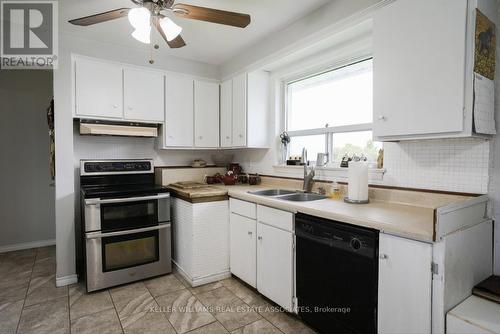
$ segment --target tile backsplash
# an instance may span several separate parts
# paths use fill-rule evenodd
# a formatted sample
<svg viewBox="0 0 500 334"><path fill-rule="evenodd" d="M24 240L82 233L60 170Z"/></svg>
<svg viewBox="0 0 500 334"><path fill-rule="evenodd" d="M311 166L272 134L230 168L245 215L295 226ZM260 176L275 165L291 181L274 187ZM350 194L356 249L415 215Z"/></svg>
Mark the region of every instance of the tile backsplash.
<svg viewBox="0 0 500 334"><path fill-rule="evenodd" d="M383 184L403 187L431 189L484 194L488 192L490 145L489 141L478 138L463 138L459 139L450 139L407 141L395 143L384 143L384 166L387 171L384 177Z"/></svg>

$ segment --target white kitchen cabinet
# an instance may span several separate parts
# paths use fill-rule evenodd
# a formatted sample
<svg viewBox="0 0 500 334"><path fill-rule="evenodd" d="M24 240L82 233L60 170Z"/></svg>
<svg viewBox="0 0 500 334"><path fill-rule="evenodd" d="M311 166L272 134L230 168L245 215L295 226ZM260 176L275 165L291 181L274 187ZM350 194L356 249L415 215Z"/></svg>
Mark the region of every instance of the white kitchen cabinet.
<svg viewBox="0 0 500 334"><path fill-rule="evenodd" d="M259 221L257 224L257 288L259 292L290 312L293 308L293 233L264 224Z"/></svg>
<svg viewBox="0 0 500 334"><path fill-rule="evenodd" d="M228 80L221 83L220 100L220 145L224 148L228 148L232 146L232 80Z"/></svg>
<svg viewBox="0 0 500 334"><path fill-rule="evenodd" d="M172 260L180 275L193 286L197 286L221 280L230 276L229 265L229 242L230 238L229 219L228 213L229 209L228 200L200 203L192 203L179 198L173 197L171 206L173 234L172 232L173 246Z"/></svg>
<svg viewBox="0 0 500 334"><path fill-rule="evenodd" d="M233 78L232 103L232 147L245 147L247 144L247 74L243 73Z"/></svg>
<svg viewBox="0 0 500 334"><path fill-rule="evenodd" d="M231 198L230 203L230 269L233 274L255 288L262 294L287 310L293 310L293 272L294 268L293 251L294 238L293 229L293 214L288 212L251 203Z"/></svg>
<svg viewBox="0 0 500 334"><path fill-rule="evenodd" d="M164 106L164 96L165 92L164 83L164 74L157 72L125 68L124 71L124 119L133 120L155 122L163 122L165 117Z"/></svg>
<svg viewBox="0 0 500 334"><path fill-rule="evenodd" d="M264 71L254 71L256 72L243 73L222 83L221 90L221 147L242 147L265 148L269 147L268 125L269 123L269 74Z"/></svg>
<svg viewBox="0 0 500 334"><path fill-rule="evenodd" d="M194 83L194 123L195 145L196 147L207 148L215 148L219 147L219 83L200 81L196 80Z"/></svg>
<svg viewBox="0 0 500 334"><path fill-rule="evenodd" d="M256 221L231 212L230 217L230 264L231 272L252 287L256 287L256 233Z"/></svg>
<svg viewBox="0 0 500 334"><path fill-rule="evenodd" d="M193 79L187 76L171 74L167 74L165 84L165 101L166 105L165 112L165 122L163 128L163 147L185 147L189 148L194 146L194 108L193 101L194 95L193 84Z"/></svg>
<svg viewBox="0 0 500 334"><path fill-rule="evenodd" d="M487 15L494 20L495 11L490 10L492 0L444 0L440 1L428 0L396 0L376 11L373 20L373 135L376 140L387 141L426 138L461 137L473 136L473 75L475 14L474 9L478 6Z"/></svg>
<svg viewBox="0 0 500 334"><path fill-rule="evenodd" d="M80 117L92 117L116 119L123 119L123 101L122 78L122 67L118 65L91 59L83 58L79 58L74 62L75 78L75 116Z"/></svg>
<svg viewBox="0 0 500 334"><path fill-rule="evenodd" d="M431 310L432 276L431 268L432 258L432 245L430 244L380 233L379 242L379 251L380 257L379 261L378 314L378 333L384 334L415 333L431 333Z"/></svg>

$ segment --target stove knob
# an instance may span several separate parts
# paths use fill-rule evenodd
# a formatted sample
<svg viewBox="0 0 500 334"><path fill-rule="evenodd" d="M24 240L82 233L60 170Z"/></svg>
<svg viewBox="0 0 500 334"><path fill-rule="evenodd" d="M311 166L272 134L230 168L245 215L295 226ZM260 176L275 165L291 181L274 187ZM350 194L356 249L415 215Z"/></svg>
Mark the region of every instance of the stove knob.
<svg viewBox="0 0 500 334"><path fill-rule="evenodd" d="M351 248L355 250L359 250L360 249L362 245L361 241L357 238L355 238L355 237L351 239L350 244Z"/></svg>

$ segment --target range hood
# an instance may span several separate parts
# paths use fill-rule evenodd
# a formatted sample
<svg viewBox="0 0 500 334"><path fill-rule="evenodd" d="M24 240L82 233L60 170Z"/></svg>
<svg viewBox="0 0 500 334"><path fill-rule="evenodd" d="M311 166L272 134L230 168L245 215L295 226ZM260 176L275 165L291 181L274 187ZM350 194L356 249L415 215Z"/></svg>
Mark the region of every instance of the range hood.
<svg viewBox="0 0 500 334"><path fill-rule="evenodd" d="M79 126L81 135L97 135L116 136L139 137L147 137L152 138L158 136L158 125L156 124L122 122L91 120L87 120L81 119Z"/></svg>

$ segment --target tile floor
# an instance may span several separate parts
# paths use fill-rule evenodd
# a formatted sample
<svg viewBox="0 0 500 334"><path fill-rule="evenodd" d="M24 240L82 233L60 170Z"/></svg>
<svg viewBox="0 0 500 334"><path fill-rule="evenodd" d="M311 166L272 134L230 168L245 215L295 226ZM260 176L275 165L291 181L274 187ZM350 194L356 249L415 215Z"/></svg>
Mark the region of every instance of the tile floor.
<svg viewBox="0 0 500 334"><path fill-rule="evenodd" d="M153 333L174 334L178 333L203 334L234 333L242 334L257 333L280 334L315 333L292 315L278 311L276 306L234 278L230 278L203 286L192 288L176 273L91 294L86 294L82 283L60 288L55 288L55 247L44 247L40 248L0 254L0 334L31 333L42 334L85 333L97 334L116 333Z"/></svg>

